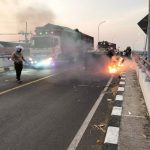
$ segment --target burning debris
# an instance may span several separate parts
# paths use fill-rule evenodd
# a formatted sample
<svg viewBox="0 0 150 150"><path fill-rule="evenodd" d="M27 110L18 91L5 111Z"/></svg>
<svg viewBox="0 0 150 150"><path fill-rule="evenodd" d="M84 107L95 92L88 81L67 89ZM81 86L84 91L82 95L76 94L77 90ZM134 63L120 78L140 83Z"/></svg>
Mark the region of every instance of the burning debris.
<svg viewBox="0 0 150 150"><path fill-rule="evenodd" d="M98 131L102 131L104 134L106 131L106 124L100 124L98 125L93 125L93 128L97 129Z"/></svg>
<svg viewBox="0 0 150 150"><path fill-rule="evenodd" d="M113 56L110 63L108 67L110 75L111 74L118 74L121 72L121 68L125 65L123 64L124 62L124 58L123 58L119 56Z"/></svg>
<svg viewBox="0 0 150 150"><path fill-rule="evenodd" d="M96 142L96 144L101 145L103 142L99 139L97 139Z"/></svg>
<svg viewBox="0 0 150 150"><path fill-rule="evenodd" d="M112 91L113 96L115 96L117 92L118 86L115 86L111 88L111 93Z"/></svg>
<svg viewBox="0 0 150 150"><path fill-rule="evenodd" d="M112 102L114 100L110 99L107 99L108 102Z"/></svg>

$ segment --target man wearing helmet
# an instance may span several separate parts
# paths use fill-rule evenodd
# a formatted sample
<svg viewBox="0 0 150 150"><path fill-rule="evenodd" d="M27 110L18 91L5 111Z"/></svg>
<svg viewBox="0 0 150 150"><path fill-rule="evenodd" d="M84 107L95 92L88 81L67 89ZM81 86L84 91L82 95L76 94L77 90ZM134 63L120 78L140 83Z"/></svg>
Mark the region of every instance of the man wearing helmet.
<svg viewBox="0 0 150 150"><path fill-rule="evenodd" d="M16 71L16 78L19 83L22 82L20 78L21 76L21 72L23 68L23 61L25 61L25 60L21 52L24 48L23 47L19 45L20 46L16 46L16 48L15 53L14 51L12 55L12 59L14 62L14 67Z"/></svg>

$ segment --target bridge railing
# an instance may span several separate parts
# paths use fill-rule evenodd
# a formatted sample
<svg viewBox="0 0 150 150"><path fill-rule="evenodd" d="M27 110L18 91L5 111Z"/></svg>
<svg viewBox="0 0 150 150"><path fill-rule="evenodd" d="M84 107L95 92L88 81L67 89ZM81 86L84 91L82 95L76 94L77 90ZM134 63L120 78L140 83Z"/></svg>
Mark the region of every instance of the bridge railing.
<svg viewBox="0 0 150 150"><path fill-rule="evenodd" d="M146 57L143 56L139 54L135 53L133 53L133 58L138 65L137 64L136 70L137 78L139 82L143 95L143 97L144 97L147 108L149 115L150 117L150 90L149 92L150 86L150 62L148 61L147 61Z"/></svg>
<svg viewBox="0 0 150 150"><path fill-rule="evenodd" d="M142 72L145 72L147 76L147 80L148 78L150 82L150 62L146 60L147 59L142 56L136 53L135 55L134 53L134 57L136 62L142 70Z"/></svg>

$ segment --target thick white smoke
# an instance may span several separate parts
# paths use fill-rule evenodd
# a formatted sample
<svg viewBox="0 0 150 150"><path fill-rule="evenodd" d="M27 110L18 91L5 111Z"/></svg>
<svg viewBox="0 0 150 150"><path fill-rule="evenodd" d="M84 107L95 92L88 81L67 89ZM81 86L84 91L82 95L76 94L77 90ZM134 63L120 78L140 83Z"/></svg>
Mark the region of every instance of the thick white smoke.
<svg viewBox="0 0 150 150"><path fill-rule="evenodd" d="M0 0L0 5L1 3L2 8L6 8L8 9L3 9L2 11L5 16L1 16L1 18L13 18L13 22L16 23L17 29L18 27L18 32L20 31L24 31L25 29L25 25L27 21L28 23L28 30L33 32L35 29L35 27L44 25L48 23L53 23L55 16L50 7L46 4L42 2L37 0L38 1L22 0ZM5 15L10 15L8 17ZM9 11L9 14L8 13Z"/></svg>
<svg viewBox="0 0 150 150"><path fill-rule="evenodd" d="M16 18L18 25L20 29L24 29L25 25L25 22L28 22L30 32L31 31L33 31L35 27L44 25L48 23L52 23L54 20L55 16L53 12L52 12L50 8L43 6L29 6L19 10L16 14Z"/></svg>

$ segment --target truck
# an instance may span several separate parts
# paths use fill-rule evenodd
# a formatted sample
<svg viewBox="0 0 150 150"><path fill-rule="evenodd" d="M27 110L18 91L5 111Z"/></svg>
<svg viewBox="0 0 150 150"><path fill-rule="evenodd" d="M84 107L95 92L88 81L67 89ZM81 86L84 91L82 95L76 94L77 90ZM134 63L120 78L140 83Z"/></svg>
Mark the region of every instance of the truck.
<svg viewBox="0 0 150 150"><path fill-rule="evenodd" d="M114 55L117 48L116 49L116 45L117 44L106 41L100 41L102 42L98 42L98 49L104 53L102 54L105 54L110 57L112 57Z"/></svg>
<svg viewBox="0 0 150 150"><path fill-rule="evenodd" d="M60 48L60 37L52 35L48 35L42 36L34 35L33 37L32 35L29 51L29 57L28 59L31 66L37 68L42 67L55 66L54 61L58 56L61 53Z"/></svg>
<svg viewBox="0 0 150 150"><path fill-rule="evenodd" d="M47 25L41 27L37 27L35 30L35 34L31 36L30 45L29 56L28 60L29 60L31 66L35 68L46 67L52 67L56 65L68 62L74 62L78 59L82 58L82 57L87 50L92 48L94 45L94 38L88 35L81 32L77 29L74 30L69 28L51 24L45 24Z"/></svg>

